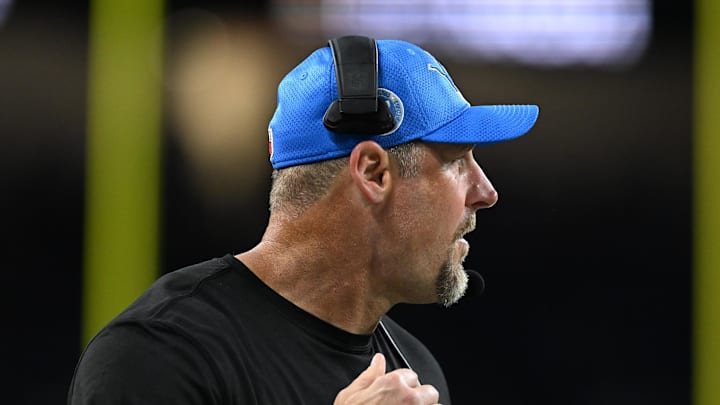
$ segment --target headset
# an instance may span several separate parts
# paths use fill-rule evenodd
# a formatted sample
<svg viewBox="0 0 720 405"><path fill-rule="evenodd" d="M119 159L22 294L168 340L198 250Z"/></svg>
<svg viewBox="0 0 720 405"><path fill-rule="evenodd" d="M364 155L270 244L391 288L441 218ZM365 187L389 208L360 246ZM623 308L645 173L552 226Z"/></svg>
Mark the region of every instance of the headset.
<svg viewBox="0 0 720 405"><path fill-rule="evenodd" d="M324 126L331 131L342 134L354 134L377 135L387 133L393 129L395 122L389 107L386 103L378 100L378 51L375 39L362 36L342 36L330 40L329 44L333 55L339 98L331 103L326 112L323 119Z"/></svg>
<svg viewBox="0 0 720 405"><path fill-rule="evenodd" d="M410 364L399 348L389 331L381 320L379 322L379 326L383 334L388 340L395 351L399 356L403 366L406 368L413 370ZM419 375L418 378L419 380Z"/></svg>

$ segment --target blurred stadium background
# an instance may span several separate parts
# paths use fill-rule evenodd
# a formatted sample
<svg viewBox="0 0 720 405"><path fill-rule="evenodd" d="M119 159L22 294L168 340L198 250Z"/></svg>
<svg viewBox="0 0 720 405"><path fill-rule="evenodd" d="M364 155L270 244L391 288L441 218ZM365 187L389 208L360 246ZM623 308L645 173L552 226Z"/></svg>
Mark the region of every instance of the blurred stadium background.
<svg viewBox="0 0 720 405"><path fill-rule="evenodd" d="M226 1L156 0L68 2L0 0L0 210L4 237L2 354L6 367L3 404L63 404L76 360L89 336L162 273L229 252L241 252L259 240L266 221L270 170L266 128L274 107L276 86L284 73L332 36L353 33L418 42L441 59L471 103L537 103L542 117L529 136L477 150L476 156L500 192L499 205L479 214L467 266L484 274L488 288L483 296L445 311L434 306L399 306L392 315L426 342L444 366L455 404L720 405L718 319L718 217L715 213L718 145L713 103L720 101L711 42L717 42L720 14L711 0L688 2L637 0L423 0Z"/></svg>

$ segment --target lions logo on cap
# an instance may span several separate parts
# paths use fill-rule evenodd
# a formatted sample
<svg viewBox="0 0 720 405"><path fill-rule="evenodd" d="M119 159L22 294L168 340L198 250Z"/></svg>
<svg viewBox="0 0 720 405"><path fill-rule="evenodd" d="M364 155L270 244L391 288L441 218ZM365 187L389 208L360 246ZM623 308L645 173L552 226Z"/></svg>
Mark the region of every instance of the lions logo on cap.
<svg viewBox="0 0 720 405"><path fill-rule="evenodd" d="M378 102L383 102L387 104L394 119L394 127L389 131L380 135L381 136L389 135L395 132L401 125L404 117L404 107L401 99L392 91L384 88L378 88Z"/></svg>

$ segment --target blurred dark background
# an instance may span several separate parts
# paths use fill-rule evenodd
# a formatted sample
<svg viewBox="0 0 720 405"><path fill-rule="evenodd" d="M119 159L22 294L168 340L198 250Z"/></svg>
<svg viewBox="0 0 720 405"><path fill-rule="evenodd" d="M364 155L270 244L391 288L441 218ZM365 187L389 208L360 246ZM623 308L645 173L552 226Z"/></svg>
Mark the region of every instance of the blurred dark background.
<svg viewBox="0 0 720 405"><path fill-rule="evenodd" d="M478 149L475 155L501 194L498 206L478 214L478 229L467 238L472 246L466 266L480 271L488 282L485 294L447 310L433 306L399 306L391 315L426 342L444 367L455 404L638 404L671 405L691 403L691 342L692 52L693 2L656 1L652 3L652 25L646 46L630 64L597 66L579 64L555 66L467 58L432 45L470 102L478 103L536 103L542 107L539 122L529 135L511 142ZM88 46L88 3L7 2L0 2L0 94L0 198L3 234L3 357L6 370L3 404L62 404L82 345L81 326ZM163 145L163 197L160 273L227 253L244 251L259 240L266 222L270 167L267 161L265 128L273 110L276 82L311 50L324 45L321 34L293 35L272 17L270 2L167 1L169 55L173 56L176 23L191 15L231 28L231 43L242 54L267 64L256 88L236 83L243 93L190 97L201 106L183 99L182 72L175 72L168 57ZM204 117L199 111L212 104L242 107L246 112L210 109L219 116ZM249 135L227 138L234 128L243 128ZM219 129L205 125L229 119L228 126Z"/></svg>

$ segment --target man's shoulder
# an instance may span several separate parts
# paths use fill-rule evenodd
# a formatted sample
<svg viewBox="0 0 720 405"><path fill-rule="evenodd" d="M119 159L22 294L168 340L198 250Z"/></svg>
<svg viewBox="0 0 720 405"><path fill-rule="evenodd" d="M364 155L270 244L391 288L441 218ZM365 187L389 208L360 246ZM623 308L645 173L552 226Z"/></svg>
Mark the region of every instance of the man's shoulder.
<svg viewBox="0 0 720 405"><path fill-rule="evenodd" d="M214 258L171 271L160 277L153 285L150 289L160 286L167 288L172 292L178 294L190 294L207 280L220 276L232 268L228 259L231 255L225 255L227 256Z"/></svg>
<svg viewBox="0 0 720 405"><path fill-rule="evenodd" d="M243 325L252 306L244 292L253 288L239 267L227 257L210 260L173 271L159 278L144 294L100 331L84 351L75 374L71 396L81 398L85 395L102 395L109 398L127 388L139 398L154 398L155 391L159 389L192 397L192 401L175 401L179 403L216 403L210 398L226 391L231 381L238 382L246 378L244 361L243 344L253 337ZM111 386L119 392L102 393L105 386ZM234 392L243 399L245 394L240 386ZM146 401L135 402L130 403L150 403Z"/></svg>
<svg viewBox="0 0 720 405"><path fill-rule="evenodd" d="M214 329L223 330L251 315L245 314L252 305L253 294L249 293L256 288L251 277L242 271L244 266L234 263L231 255L226 255L172 271L159 278L139 297L107 325L105 329L121 327L128 325L140 326L146 328L161 328L194 334L201 331Z"/></svg>

